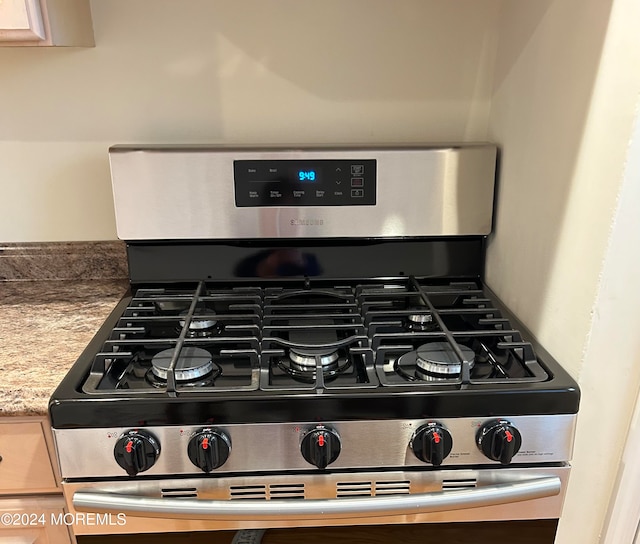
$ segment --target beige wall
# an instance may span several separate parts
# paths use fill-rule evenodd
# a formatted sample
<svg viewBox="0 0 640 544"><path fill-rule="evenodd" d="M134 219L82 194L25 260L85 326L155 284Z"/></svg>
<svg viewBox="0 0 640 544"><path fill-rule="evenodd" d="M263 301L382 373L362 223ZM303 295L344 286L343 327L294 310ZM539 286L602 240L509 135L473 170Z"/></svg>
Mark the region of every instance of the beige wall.
<svg viewBox="0 0 640 544"><path fill-rule="evenodd" d="M547 0L538 2L506 2L501 18L490 126L490 137L503 145L495 234L490 240L487 264L487 282L525 323L542 343L580 382L582 398L571 482L556 542L565 544L598 542L617 471L617 466L638 389L637 340L640 318L628 310L632 296L622 297L618 267L637 265L638 251L634 246L634 232L624 229L613 230L640 88L640 71L629 68L640 66L640 36L637 31L640 9L636 0ZM594 438L602 424L611 440ZM610 265L603 270L606 255ZM603 369L611 375L603 379Z"/></svg>
<svg viewBox="0 0 640 544"><path fill-rule="evenodd" d="M621 417L616 415L623 423L632 418L629 428L615 444L616 448L625 445L615 480L616 486L603 533L602 544L615 544L626 542L640 544L640 445L640 397L636 398L635 413L632 409L634 388L637 393L640 370L640 336L634 332L640 331L640 316L637 310L640 305L640 289L635 287L640 276L640 177L640 113L636 112L634 132L628 150L624 176L610 242L603 267L590 338L581 379L594 385L596 402L591 402L583 416L585 424L610 416L602 407L612 405L622 411ZM602 446L592 447L591 432L582 432L577 445L591 450L592 460L602 456ZM585 477L574 485L574 496L590 496L594 490L584 468ZM603 360L618 378L614 383L604 388L598 385Z"/></svg>
<svg viewBox="0 0 640 544"><path fill-rule="evenodd" d="M10 205L0 217L0 241L92 240L116 238L110 192L107 150L109 144L135 142L329 142L369 142L485 140L491 92L498 0L442 2L435 0L328 0L185 0L96 0L92 2L96 48L84 49L0 48L0 183Z"/></svg>

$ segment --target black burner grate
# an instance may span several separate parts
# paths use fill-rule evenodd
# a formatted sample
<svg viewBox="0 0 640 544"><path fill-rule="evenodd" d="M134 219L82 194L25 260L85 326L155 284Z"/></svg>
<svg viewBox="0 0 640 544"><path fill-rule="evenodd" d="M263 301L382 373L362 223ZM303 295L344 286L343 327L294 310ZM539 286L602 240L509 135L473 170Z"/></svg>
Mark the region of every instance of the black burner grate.
<svg viewBox="0 0 640 544"><path fill-rule="evenodd" d="M541 382L551 377L539 363L532 347L473 282L430 282L409 277L400 281L346 285L313 285L307 279L302 287L252 287L212 288L203 282L192 288L173 287L137 290L95 358L81 390L86 393L137 393L167 395L261 390L265 392L317 390L344 391L416 387L425 388L464 388L494 384ZM436 361L426 362L418 359L418 352L425 353L435 344L444 346L451 367ZM206 359L207 368L184 371L186 356L197 351ZM163 356L162 371L152 372L154 357Z"/></svg>
<svg viewBox="0 0 640 544"><path fill-rule="evenodd" d="M375 359L375 366L382 386L452 386L464 387L473 385L538 382L549 380L550 376L539 363L531 344L524 341L517 330L513 330L509 322L475 284L470 282L433 285L409 277L406 283L365 286L358 288L357 296L363 311ZM450 347L460 371L454 375L444 375L438 372L428 373L419 367L417 351L422 346L445 341ZM472 364L463 353L463 346L473 351L475 358ZM414 326L421 321L429 323L428 330L419 330ZM415 317L428 315L429 319L420 320Z"/></svg>
<svg viewBox="0 0 640 544"><path fill-rule="evenodd" d="M237 288L222 290L210 290L202 282L194 289L141 289L136 292L99 353L95 357L88 377L82 386L85 393L107 392L122 394L140 391L174 396L181 392L209 389L216 391L243 390L254 390L258 388L259 346L262 294L260 289ZM185 356L196 347L211 356L211 371L190 379L177 379ZM171 359L161 378L152 374L153 358L162 352L172 353Z"/></svg>
<svg viewBox="0 0 640 544"><path fill-rule="evenodd" d="M351 287L311 288L308 284L307 289L270 288L266 290L262 334L262 359L261 388L265 390L285 390L374 388L379 385L372 365L372 358L362 316Z"/></svg>

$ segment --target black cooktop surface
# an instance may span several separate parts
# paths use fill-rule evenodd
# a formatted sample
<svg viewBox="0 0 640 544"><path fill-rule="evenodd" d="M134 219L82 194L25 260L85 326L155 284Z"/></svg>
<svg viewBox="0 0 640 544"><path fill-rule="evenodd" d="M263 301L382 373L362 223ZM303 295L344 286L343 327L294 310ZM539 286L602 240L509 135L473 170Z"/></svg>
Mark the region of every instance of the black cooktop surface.
<svg viewBox="0 0 640 544"><path fill-rule="evenodd" d="M54 426L92 426L108 413L111 424L177 424L214 422L264 422L308 419L380 418L577 412L579 393L575 382L549 357L544 362L478 281L442 281L407 277L383 282L337 283L304 281L248 286L226 287L203 282L137 288L120 303L52 397L50 410Z"/></svg>

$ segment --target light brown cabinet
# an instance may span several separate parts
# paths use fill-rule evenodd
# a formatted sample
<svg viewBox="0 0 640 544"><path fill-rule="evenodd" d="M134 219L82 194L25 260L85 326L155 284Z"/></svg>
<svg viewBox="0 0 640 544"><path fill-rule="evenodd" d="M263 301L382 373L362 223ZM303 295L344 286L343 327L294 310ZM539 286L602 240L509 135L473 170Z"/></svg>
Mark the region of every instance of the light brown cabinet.
<svg viewBox="0 0 640 544"><path fill-rule="evenodd" d="M65 502L61 496L52 496L50 497L25 497L6 499L0 499L0 514L2 521L0 525L0 542L12 542L28 544L69 544L71 540L69 530L65 522L63 506Z"/></svg>
<svg viewBox="0 0 640 544"><path fill-rule="evenodd" d="M71 542L70 532L64 517L64 502L57 473L48 421L43 417L16 418L0 419L0 542L16 542L34 544L67 544Z"/></svg>
<svg viewBox="0 0 640 544"><path fill-rule="evenodd" d="M89 0L1 0L0 5L0 46L71 46L88 47L95 46Z"/></svg>
<svg viewBox="0 0 640 544"><path fill-rule="evenodd" d="M0 455L2 459L0 463L0 494L45 493L59 492L56 482L52 463L48 452L42 425L39 420L29 421L13 422L9 421L0 423Z"/></svg>

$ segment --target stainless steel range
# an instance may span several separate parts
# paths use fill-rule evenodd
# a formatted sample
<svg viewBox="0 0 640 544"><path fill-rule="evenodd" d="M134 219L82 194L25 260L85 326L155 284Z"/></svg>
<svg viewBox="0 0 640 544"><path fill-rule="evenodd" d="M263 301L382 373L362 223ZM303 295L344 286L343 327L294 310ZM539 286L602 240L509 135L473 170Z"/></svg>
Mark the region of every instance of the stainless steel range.
<svg viewBox="0 0 640 544"><path fill-rule="evenodd" d="M127 242L131 288L52 396L50 413L68 505L73 512L125 513L128 522L120 527L77 526L75 534L261 527L559 518L568 477L579 396L577 385L557 363L532 342L482 282L485 240L491 229L496 151L493 145L458 146L313 149L201 147L115 146L110 151L118 233Z"/></svg>

